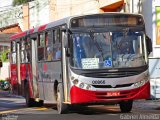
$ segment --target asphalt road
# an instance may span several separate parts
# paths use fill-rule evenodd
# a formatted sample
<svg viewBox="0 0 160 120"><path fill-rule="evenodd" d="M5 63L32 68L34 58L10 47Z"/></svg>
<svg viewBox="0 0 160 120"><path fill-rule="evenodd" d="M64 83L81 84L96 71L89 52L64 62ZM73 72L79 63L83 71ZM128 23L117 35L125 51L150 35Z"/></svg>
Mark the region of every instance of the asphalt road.
<svg viewBox="0 0 160 120"><path fill-rule="evenodd" d="M118 105L112 105L108 106L100 105L86 107L82 107L77 109L71 110L66 114L59 115L56 110L56 106L46 103L45 103L44 107L37 107L27 108L25 105L25 101L23 97L16 96L10 95L6 92L0 92L0 118L3 120L117 120L121 119L126 120L130 119L133 120L159 120L160 118L160 100L143 100L135 101L133 107L133 109L131 113L121 113Z"/></svg>

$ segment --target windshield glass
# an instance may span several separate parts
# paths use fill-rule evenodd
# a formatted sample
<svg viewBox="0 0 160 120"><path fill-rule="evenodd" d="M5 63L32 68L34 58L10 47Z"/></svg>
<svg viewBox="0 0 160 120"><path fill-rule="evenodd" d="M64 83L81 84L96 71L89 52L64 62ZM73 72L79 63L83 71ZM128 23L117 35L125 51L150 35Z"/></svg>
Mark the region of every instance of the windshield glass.
<svg viewBox="0 0 160 120"><path fill-rule="evenodd" d="M93 32L95 33L73 33L72 36L72 49L73 53L71 59L71 65L74 67L81 69L93 69L114 68L120 68L133 67L137 67L145 65L144 48L143 40L144 34L143 32L126 32L128 33L120 32L107 32L99 33Z"/></svg>

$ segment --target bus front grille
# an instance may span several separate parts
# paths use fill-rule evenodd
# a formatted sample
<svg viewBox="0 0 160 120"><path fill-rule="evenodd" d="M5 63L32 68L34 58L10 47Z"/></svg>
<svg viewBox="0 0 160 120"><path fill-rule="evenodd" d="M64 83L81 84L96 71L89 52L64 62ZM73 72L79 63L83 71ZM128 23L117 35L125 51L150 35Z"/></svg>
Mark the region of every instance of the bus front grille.
<svg viewBox="0 0 160 120"><path fill-rule="evenodd" d="M133 83L129 83L129 84L115 85L117 86L113 87L110 85L92 85L93 87L98 88L116 88L129 87L132 85L133 85Z"/></svg>
<svg viewBox="0 0 160 120"><path fill-rule="evenodd" d="M87 77L101 78L113 78L126 77L130 76L137 75L140 73L136 71L129 71L127 72L120 72L108 73L104 72L106 73L83 73L82 75L86 76Z"/></svg>

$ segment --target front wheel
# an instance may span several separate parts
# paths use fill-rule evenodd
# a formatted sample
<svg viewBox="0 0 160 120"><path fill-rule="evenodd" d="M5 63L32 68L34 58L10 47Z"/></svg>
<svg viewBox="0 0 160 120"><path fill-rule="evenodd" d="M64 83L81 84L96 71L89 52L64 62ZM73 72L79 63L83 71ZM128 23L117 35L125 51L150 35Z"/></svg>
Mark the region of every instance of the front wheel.
<svg viewBox="0 0 160 120"><path fill-rule="evenodd" d="M124 101L120 102L120 106L121 112L126 113L131 111L132 110L132 106L133 102L132 100L128 101Z"/></svg>
<svg viewBox="0 0 160 120"><path fill-rule="evenodd" d="M63 103L64 99L63 91L62 86L62 84L58 84L57 91L57 109L59 114L62 114L67 112L67 108L68 108L67 104L65 104Z"/></svg>

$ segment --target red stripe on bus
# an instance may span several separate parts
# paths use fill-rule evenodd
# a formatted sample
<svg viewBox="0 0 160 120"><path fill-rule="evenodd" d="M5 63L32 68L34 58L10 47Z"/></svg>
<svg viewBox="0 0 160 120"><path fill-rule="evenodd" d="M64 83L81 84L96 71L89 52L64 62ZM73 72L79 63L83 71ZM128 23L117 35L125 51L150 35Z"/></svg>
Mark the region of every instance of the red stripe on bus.
<svg viewBox="0 0 160 120"><path fill-rule="evenodd" d="M26 36L26 31L13 35L10 37L12 41L13 40L24 36Z"/></svg>
<svg viewBox="0 0 160 120"><path fill-rule="evenodd" d="M38 28L38 32L44 30L45 30L45 29L47 25L46 23L45 25L43 25Z"/></svg>
<svg viewBox="0 0 160 120"><path fill-rule="evenodd" d="M120 92L120 95L118 96L107 96L107 92L110 92L108 91L91 91L82 89L75 86L72 87L70 92L71 98L71 103L74 104L86 103L103 102L117 102L125 100L131 100L142 99L146 99L150 98L150 84L149 82L147 83L143 86L135 89L128 90L114 91L116 92Z"/></svg>
<svg viewBox="0 0 160 120"><path fill-rule="evenodd" d="M34 28L29 30L29 34L32 34L34 32Z"/></svg>

